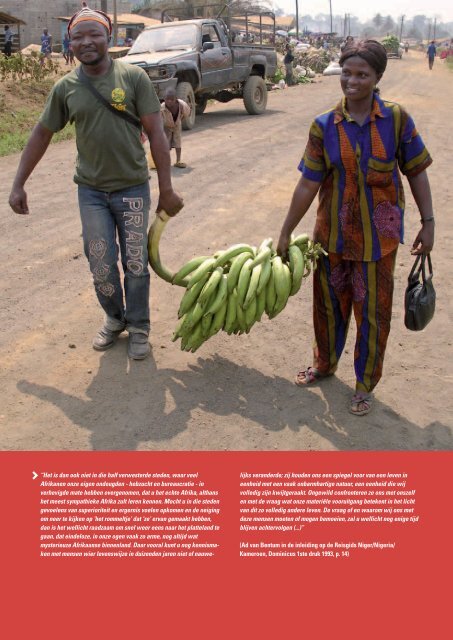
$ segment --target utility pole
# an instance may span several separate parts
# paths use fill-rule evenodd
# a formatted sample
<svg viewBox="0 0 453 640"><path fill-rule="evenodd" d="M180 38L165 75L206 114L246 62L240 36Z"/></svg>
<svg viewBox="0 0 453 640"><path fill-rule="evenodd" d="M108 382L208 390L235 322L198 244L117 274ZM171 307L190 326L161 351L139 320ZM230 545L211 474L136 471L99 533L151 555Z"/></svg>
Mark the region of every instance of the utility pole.
<svg viewBox="0 0 453 640"><path fill-rule="evenodd" d="M329 0L330 10L330 30L331 34L333 33L333 29L332 6L332 2L333 1Z"/></svg>
<svg viewBox="0 0 453 640"><path fill-rule="evenodd" d="M298 4L298 0L295 0L296 4L296 39L299 40L299 13Z"/></svg>
<svg viewBox="0 0 453 640"><path fill-rule="evenodd" d="M428 26L429 24L428 33L428 43L431 39L431 20L429 20Z"/></svg>
<svg viewBox="0 0 453 640"><path fill-rule="evenodd" d="M117 37L118 33L117 22L117 0L113 0L113 46L117 46L117 41L118 41Z"/></svg>
<svg viewBox="0 0 453 640"><path fill-rule="evenodd" d="M433 40L435 40L436 36L436 28L437 18L434 19L433 36Z"/></svg>
<svg viewBox="0 0 453 640"><path fill-rule="evenodd" d="M405 15L403 14L401 18L400 36L400 42L402 42L403 32L403 26Z"/></svg>

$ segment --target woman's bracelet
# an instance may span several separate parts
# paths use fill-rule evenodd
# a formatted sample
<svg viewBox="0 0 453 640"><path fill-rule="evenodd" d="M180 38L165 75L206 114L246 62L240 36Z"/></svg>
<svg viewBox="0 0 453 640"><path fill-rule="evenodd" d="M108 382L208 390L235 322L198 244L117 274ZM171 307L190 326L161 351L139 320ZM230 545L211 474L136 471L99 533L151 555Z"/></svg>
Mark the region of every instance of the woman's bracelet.
<svg viewBox="0 0 453 640"><path fill-rule="evenodd" d="M423 225L425 222L429 222L434 221L434 216L429 216L431 217L421 218L420 221Z"/></svg>

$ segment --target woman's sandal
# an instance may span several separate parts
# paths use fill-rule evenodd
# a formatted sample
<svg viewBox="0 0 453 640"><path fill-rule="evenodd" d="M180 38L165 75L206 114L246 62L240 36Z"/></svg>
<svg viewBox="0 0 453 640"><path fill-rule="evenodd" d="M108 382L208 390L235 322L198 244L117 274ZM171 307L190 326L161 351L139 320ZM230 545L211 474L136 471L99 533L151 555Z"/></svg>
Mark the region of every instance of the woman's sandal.
<svg viewBox="0 0 453 640"><path fill-rule="evenodd" d="M370 411L372 407L372 397L370 393L356 392L352 398L349 409L350 413L357 416L362 416L367 415ZM362 405L361 409L357 408Z"/></svg>
<svg viewBox="0 0 453 640"><path fill-rule="evenodd" d="M298 372L296 376L295 383L298 386L305 386L313 384L332 374L321 374L316 368L312 367L307 367L306 369Z"/></svg>
<svg viewBox="0 0 453 640"><path fill-rule="evenodd" d="M178 168L185 168L187 167L186 163L185 163L181 161L177 161L179 162L175 162L174 166Z"/></svg>

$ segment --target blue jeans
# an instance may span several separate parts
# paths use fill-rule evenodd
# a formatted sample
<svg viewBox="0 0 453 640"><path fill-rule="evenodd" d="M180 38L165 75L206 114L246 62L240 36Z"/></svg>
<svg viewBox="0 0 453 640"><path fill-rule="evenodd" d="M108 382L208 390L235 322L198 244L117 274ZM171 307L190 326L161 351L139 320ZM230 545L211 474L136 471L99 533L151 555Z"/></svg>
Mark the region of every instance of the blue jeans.
<svg viewBox="0 0 453 640"><path fill-rule="evenodd" d="M106 314L106 327L112 330L126 329L131 332L149 333L150 325L149 300L150 277L148 267L147 234L150 204L149 182L142 184L111 193L100 191L86 185L78 185L78 195L85 255L88 259L98 299ZM119 249L124 276L124 295L118 265Z"/></svg>

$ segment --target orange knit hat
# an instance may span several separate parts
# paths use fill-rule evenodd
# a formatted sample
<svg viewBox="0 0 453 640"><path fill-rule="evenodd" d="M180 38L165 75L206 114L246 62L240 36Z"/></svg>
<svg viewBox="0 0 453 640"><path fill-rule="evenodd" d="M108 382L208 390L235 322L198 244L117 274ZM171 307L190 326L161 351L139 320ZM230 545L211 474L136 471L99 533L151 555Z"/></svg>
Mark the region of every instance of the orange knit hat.
<svg viewBox="0 0 453 640"><path fill-rule="evenodd" d="M94 21L99 23L103 25L107 30L110 36L112 32L112 24L110 19L108 15L103 12L99 10L90 9L89 7L84 7L78 12L72 16L68 24L68 35L74 27L81 22L86 21Z"/></svg>

